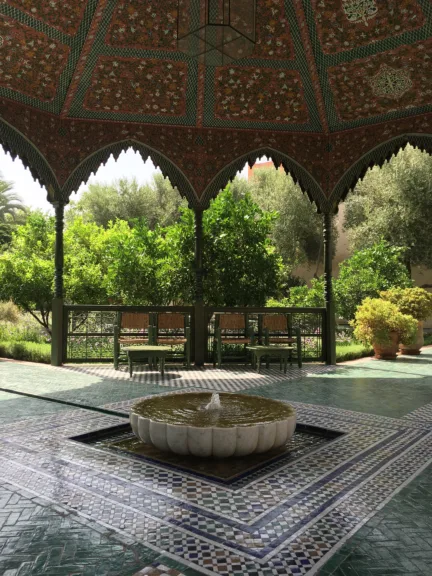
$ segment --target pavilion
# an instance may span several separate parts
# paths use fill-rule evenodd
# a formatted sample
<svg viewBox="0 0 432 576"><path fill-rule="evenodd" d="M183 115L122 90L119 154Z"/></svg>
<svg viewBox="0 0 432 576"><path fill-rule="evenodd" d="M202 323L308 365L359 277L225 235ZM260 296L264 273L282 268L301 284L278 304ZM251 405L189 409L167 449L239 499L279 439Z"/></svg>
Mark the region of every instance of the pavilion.
<svg viewBox="0 0 432 576"><path fill-rule="evenodd" d="M396 2L372 0L192 0L96 0L57 2L21 0L4 0L0 6L0 140L5 150L20 158L46 190L56 214L56 272L53 311L53 365L62 364L63 249L62 242L64 208L73 193L112 153L115 157L130 146L154 162L187 199L196 216L196 281L195 330L203 328L202 258L202 211L243 165L265 155L289 172L323 215L324 229L326 293L326 362L335 364L334 312L331 285L331 218L341 201L371 165L380 165L408 143L432 152L432 6L429 0L400 0ZM195 363L203 363L203 352L196 337Z"/></svg>

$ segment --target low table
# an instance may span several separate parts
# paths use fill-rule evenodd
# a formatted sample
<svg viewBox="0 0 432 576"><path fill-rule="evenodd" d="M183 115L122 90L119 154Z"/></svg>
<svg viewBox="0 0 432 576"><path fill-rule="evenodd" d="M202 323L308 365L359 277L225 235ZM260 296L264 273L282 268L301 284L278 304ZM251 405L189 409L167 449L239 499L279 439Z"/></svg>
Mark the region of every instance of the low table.
<svg viewBox="0 0 432 576"><path fill-rule="evenodd" d="M153 358L156 364L158 358L162 377L164 375L165 357L171 350L171 346L160 346L142 345L138 346L124 347L123 350L127 352L130 377L132 377L133 371L133 363L147 358L149 362L151 366Z"/></svg>
<svg viewBox="0 0 432 576"><path fill-rule="evenodd" d="M287 367L287 361L288 357L292 362L292 355L293 351L297 352L297 346L271 346L257 345L255 346L247 346L247 349L252 352L252 362L253 368L257 367L257 371L260 372L261 358L263 356L275 356L280 358L280 369L282 369L282 361L284 366L284 373L286 373ZM297 357L298 366L301 367L301 357Z"/></svg>

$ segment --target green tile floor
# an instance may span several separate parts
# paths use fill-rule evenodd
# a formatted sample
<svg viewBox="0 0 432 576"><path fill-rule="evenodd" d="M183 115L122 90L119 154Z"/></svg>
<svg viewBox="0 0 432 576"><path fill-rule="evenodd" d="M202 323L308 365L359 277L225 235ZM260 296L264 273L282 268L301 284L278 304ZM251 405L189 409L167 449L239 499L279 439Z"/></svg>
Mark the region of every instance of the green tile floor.
<svg viewBox="0 0 432 576"><path fill-rule="evenodd" d="M0 489L0 574L7 576L49 575L54 576L131 576L147 565L161 563L191 576L198 574L191 569L159 556L143 546L124 541L111 531L64 512L48 502L42 502L32 494L18 493L14 486L2 485ZM244 390L250 393L398 418L432 402L432 348L428 348L417 358L399 358L395 363L369 360L339 366L330 372L317 374L307 368L305 376L297 380L275 381L263 373L263 385ZM343 545L317 573L321 576L390 576L409 575L430 576L432 572L432 467L428 467L404 488ZM0 388L41 395L90 406L98 406L139 397L145 394L169 391L173 388L123 379L109 378L68 370L53 369L47 366L24 364L0 361ZM0 391L0 425L19 420L45 416L71 408L66 406Z"/></svg>

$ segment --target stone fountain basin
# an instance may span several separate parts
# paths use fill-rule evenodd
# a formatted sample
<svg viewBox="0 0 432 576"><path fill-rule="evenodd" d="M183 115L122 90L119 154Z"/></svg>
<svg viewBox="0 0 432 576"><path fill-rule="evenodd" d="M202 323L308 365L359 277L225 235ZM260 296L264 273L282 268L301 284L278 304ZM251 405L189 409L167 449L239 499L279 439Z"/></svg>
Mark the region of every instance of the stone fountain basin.
<svg viewBox="0 0 432 576"><path fill-rule="evenodd" d="M145 443L151 444L159 450L173 452L177 454L219 458L238 457L262 453L281 447L289 441L294 433L296 425L296 415L294 409L283 402L257 397L260 403L273 403L269 408L271 412L274 403L279 405L274 421L256 422L249 424L243 422L239 425L226 426L222 427L215 425L198 426L185 423L172 423L165 421L159 412L154 419L148 414L142 415L137 412L146 412L146 402L152 402L152 407L156 401L156 397L149 397L134 405L131 410L130 417L130 424L135 435ZM175 397L175 401L192 393L175 393L170 395L160 395L161 401L168 396ZM197 393L202 394L202 404L206 405L210 397L208 393ZM229 402L229 393L221 393L221 399ZM250 395L235 394L236 399L242 396L250 400ZM281 418L281 411L286 413Z"/></svg>

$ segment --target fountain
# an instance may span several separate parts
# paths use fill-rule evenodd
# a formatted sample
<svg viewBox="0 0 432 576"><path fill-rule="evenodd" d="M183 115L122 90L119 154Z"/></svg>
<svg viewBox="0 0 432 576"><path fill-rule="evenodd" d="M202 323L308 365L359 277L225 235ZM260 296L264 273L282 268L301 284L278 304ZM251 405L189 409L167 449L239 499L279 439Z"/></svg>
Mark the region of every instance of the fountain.
<svg viewBox="0 0 432 576"><path fill-rule="evenodd" d="M139 401L131 408L130 421L133 432L142 442L151 444L158 449L182 455L223 458L233 456L237 457L266 452L284 445L292 438L296 424L295 410L289 405L283 402L256 396L226 393L189 392L152 396Z"/></svg>

